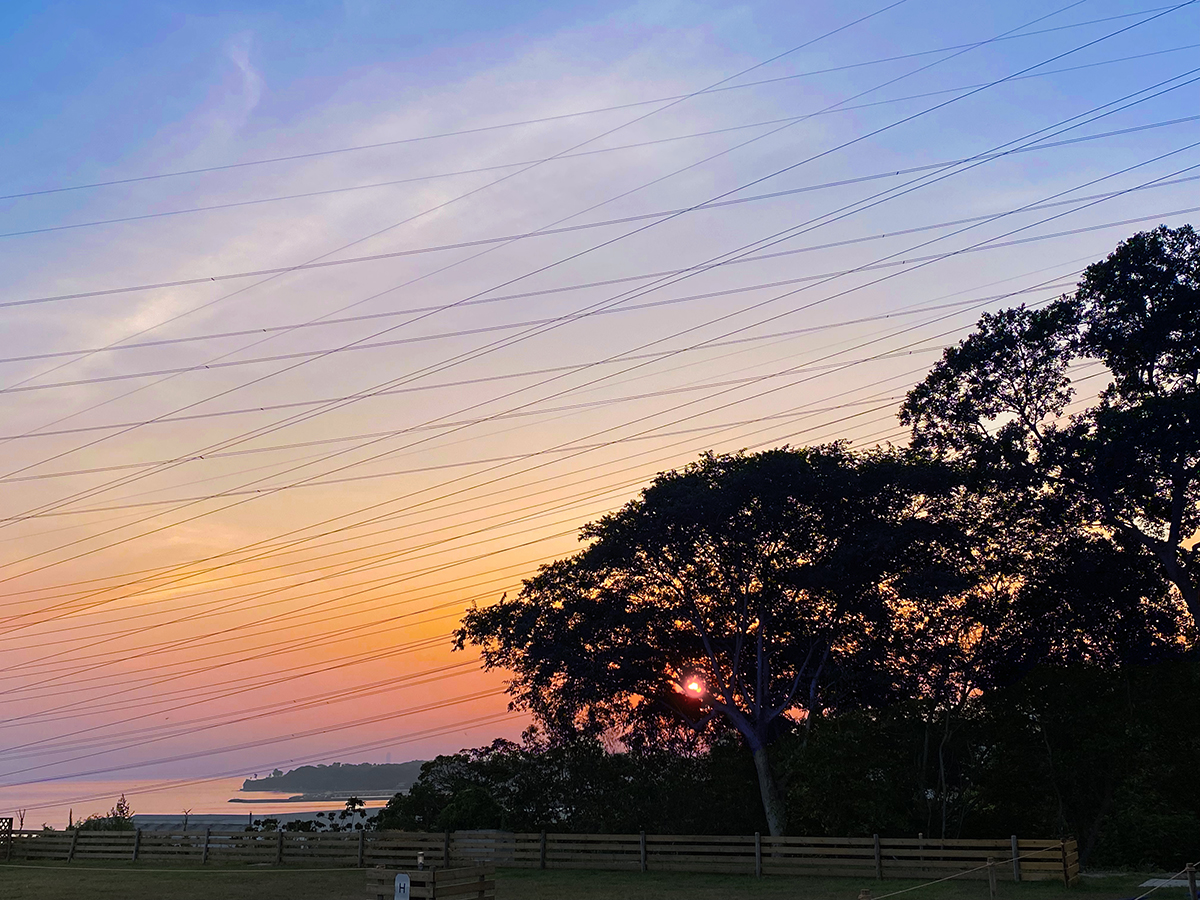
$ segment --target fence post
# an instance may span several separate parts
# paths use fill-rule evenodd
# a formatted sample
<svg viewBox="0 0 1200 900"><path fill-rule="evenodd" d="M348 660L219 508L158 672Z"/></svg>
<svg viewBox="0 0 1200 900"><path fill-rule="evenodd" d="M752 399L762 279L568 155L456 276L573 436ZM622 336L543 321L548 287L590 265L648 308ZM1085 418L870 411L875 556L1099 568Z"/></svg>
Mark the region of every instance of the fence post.
<svg viewBox="0 0 1200 900"><path fill-rule="evenodd" d="M540 869L546 869L547 859L547 834L545 830L542 830L540 836L540 848L539 865Z"/></svg>
<svg viewBox="0 0 1200 900"><path fill-rule="evenodd" d="M1186 869L1189 893L1189 900L1200 900L1200 896L1197 892L1196 870L1194 864L1187 864Z"/></svg>
<svg viewBox="0 0 1200 900"><path fill-rule="evenodd" d="M1070 887L1070 874L1066 840L1060 840L1060 844L1061 862L1064 880L1064 886Z"/></svg>
<svg viewBox="0 0 1200 900"><path fill-rule="evenodd" d="M1021 874L1019 844L1017 835L1011 835L1011 849L1013 878L1014 882L1021 882Z"/></svg>
<svg viewBox="0 0 1200 900"><path fill-rule="evenodd" d="M277 834L277 842L276 865L283 865L284 847L284 832L281 827Z"/></svg>
<svg viewBox="0 0 1200 900"><path fill-rule="evenodd" d="M451 864L451 858L450 854L451 850L451 834L449 830L444 832L443 855L443 863L445 868L450 868Z"/></svg>
<svg viewBox="0 0 1200 900"><path fill-rule="evenodd" d="M647 871L647 853L646 834L643 829L640 833L640 871L644 873Z"/></svg>
<svg viewBox="0 0 1200 900"><path fill-rule="evenodd" d="M77 844L79 837L79 829L74 829L73 835L66 862L68 863L72 862L76 849Z"/></svg>
<svg viewBox="0 0 1200 900"><path fill-rule="evenodd" d="M359 868L363 868L365 863L365 830L359 830L358 853L358 859L357 864Z"/></svg>
<svg viewBox="0 0 1200 900"><path fill-rule="evenodd" d="M996 900L997 896L997 884L996 861L994 857L988 857L987 865L989 888L989 900Z"/></svg>
<svg viewBox="0 0 1200 900"><path fill-rule="evenodd" d="M211 830L211 826L206 826L202 851L202 860L201 858L202 865L207 863L209 849Z"/></svg>
<svg viewBox="0 0 1200 900"><path fill-rule="evenodd" d="M758 879L762 877L762 856L761 833L756 831L754 836L755 856L755 875Z"/></svg>
<svg viewBox="0 0 1200 900"><path fill-rule="evenodd" d="M877 833L873 835L874 845L874 858L876 870L876 876L877 880L883 880L883 868L880 837Z"/></svg>
<svg viewBox="0 0 1200 900"><path fill-rule="evenodd" d="M131 861L136 863L139 853L141 836L142 832L140 828L135 830L135 834Z"/></svg>

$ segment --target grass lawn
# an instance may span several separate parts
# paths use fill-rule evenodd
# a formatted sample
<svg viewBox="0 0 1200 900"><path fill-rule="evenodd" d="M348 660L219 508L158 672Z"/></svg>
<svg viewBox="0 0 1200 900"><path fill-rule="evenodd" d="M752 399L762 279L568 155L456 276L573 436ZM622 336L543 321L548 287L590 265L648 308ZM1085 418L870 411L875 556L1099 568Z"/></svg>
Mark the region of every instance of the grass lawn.
<svg viewBox="0 0 1200 900"><path fill-rule="evenodd" d="M0 900L364 900L365 874L357 869L326 871L284 868L182 867L167 870L116 863L59 865L0 866ZM501 869L498 878L498 900L746 900L794 898L798 900L857 900L860 889L869 888L874 896L918 886L919 881L861 881L851 878L746 877L654 872L645 873L557 870ZM998 900L1126 900L1142 893L1137 886L1149 876L1144 874L1085 879L1070 891L1052 882L1012 884L1000 882ZM987 883L979 881L953 881L921 888L902 895L905 900L988 900ZM1183 889L1161 889L1154 894L1155 900L1183 900Z"/></svg>

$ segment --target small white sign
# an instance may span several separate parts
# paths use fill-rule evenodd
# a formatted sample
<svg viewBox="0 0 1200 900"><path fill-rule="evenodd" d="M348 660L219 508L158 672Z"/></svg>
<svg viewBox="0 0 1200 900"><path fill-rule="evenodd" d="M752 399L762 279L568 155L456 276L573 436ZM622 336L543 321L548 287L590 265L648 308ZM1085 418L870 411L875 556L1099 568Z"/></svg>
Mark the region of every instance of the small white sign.
<svg viewBox="0 0 1200 900"><path fill-rule="evenodd" d="M400 873L395 876L394 896L394 900L410 900L411 896L411 884L409 875L405 873Z"/></svg>

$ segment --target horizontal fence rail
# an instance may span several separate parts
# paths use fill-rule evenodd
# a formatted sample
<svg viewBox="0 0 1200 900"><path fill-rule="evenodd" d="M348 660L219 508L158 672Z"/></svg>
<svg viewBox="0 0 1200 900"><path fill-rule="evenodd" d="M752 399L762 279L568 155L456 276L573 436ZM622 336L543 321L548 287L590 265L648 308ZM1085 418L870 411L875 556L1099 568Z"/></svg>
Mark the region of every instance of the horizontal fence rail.
<svg viewBox="0 0 1200 900"><path fill-rule="evenodd" d="M933 878L956 874L966 878L989 879L989 871L1002 881L1060 880L1069 885L1079 880L1079 865L1076 841L1016 839L990 840L949 840L873 837L862 838L693 835L514 833L483 831L425 833L392 831L319 833L233 831L207 829L169 832L12 831L6 850L7 859L59 861L111 860L229 864L352 866L379 866L412 870L420 853L426 867L490 865L499 867L701 872L741 874L847 876L863 878Z"/></svg>
<svg viewBox="0 0 1200 900"><path fill-rule="evenodd" d="M410 880L410 897L414 900L495 900L495 865L416 870L410 869L404 870ZM378 868L368 870L366 900L393 900L395 877L400 871Z"/></svg>

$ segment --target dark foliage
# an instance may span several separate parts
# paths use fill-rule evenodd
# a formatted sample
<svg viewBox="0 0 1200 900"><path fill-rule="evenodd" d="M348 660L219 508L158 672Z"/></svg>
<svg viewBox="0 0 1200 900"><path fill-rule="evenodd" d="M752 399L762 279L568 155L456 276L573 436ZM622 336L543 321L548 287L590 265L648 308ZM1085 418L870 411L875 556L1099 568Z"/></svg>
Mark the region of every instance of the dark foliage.
<svg viewBox="0 0 1200 900"><path fill-rule="evenodd" d="M133 810L122 793L107 815L94 814L75 823L73 827L81 831L134 831Z"/></svg>
<svg viewBox="0 0 1200 900"><path fill-rule="evenodd" d="M420 779L408 793L396 795L374 821L375 827L414 830L442 830L493 828L525 832L628 833L632 832L747 833L764 830L763 810L756 795L754 767L740 747L722 741L705 754L681 755L670 750L611 754L595 741L585 739L566 743L496 741L490 746L439 757L425 764Z"/></svg>
<svg viewBox="0 0 1200 900"><path fill-rule="evenodd" d="M1108 258L1087 268L1076 293L1037 311L1022 307L983 317L974 333L944 355L925 380L911 391L901 410L901 420L913 427L913 444L959 466L982 500L1003 499L1005 524L1029 523L1052 534L1100 532L1126 548L1138 547L1157 563L1158 573L1172 585L1194 622L1200 619L1200 552L1193 541L1200 524L1200 239L1190 226L1140 233L1123 242ZM1072 365L1102 363L1109 381L1096 406L1069 417L1064 412L1075 393ZM1037 548L1026 544L1026 570L1037 568Z"/></svg>
<svg viewBox="0 0 1200 900"><path fill-rule="evenodd" d="M243 830L250 832L274 832L278 831L308 833L359 831L366 829L370 825L363 800L353 797L347 800L343 809L338 811L318 812L313 819L302 820L296 819L281 823L280 819L273 817L257 819Z"/></svg>
<svg viewBox="0 0 1200 900"><path fill-rule="evenodd" d="M1086 664L1037 667L1014 685L977 695L950 715L933 703L919 700L819 717L811 726L782 736L772 747L774 763L782 781L791 834L821 835L992 838L999 836L1078 837L1085 862L1094 866L1176 869L1182 860L1200 858L1200 719L1189 714L1200 689L1200 659L1192 656L1150 666L1126 666L1119 670ZM692 756L669 751L611 753L592 740L563 744L494 742L491 746L440 757L428 763L410 793L395 796L371 824L376 828L418 830L499 829L523 832L650 833L751 833L765 829L762 805L757 802L755 770L734 737Z"/></svg>

